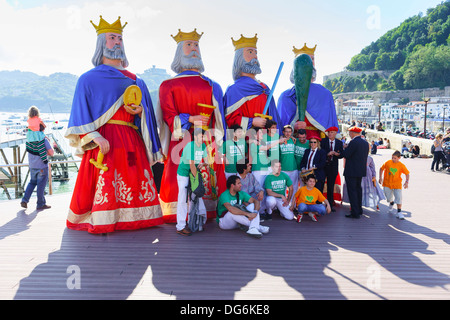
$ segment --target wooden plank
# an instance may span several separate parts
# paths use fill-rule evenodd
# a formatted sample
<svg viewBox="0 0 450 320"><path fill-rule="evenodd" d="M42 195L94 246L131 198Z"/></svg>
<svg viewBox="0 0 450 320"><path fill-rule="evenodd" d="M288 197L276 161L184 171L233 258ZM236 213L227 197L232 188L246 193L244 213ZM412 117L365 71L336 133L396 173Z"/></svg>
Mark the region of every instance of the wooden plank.
<svg viewBox="0 0 450 320"><path fill-rule="evenodd" d="M411 189L404 191L404 207L407 214L406 220L400 221L386 211L386 202L381 203L381 212L367 210L360 220L351 220L344 217L348 210L348 203L338 207L336 212L321 218L316 224L306 217L301 224L274 216L273 221L262 223L271 227L270 232L261 239L252 239L239 230L223 231L212 221L208 221L205 231L186 238L175 233L175 225L168 224L144 230L111 233L106 236L96 235L66 229L65 221L71 194L46 196L52 209L39 212L33 211L33 196L26 211L20 208L20 199L0 202L0 299L112 299L116 300L135 299L249 300L348 299L450 299L450 220L448 216L448 198L444 196L450 176L429 171L430 159L404 159L411 172ZM73 274L69 269L74 266L79 267L81 289L70 289L67 284ZM377 168L390 157L391 150L383 150L381 155L375 157ZM428 197L441 200L429 202Z"/></svg>

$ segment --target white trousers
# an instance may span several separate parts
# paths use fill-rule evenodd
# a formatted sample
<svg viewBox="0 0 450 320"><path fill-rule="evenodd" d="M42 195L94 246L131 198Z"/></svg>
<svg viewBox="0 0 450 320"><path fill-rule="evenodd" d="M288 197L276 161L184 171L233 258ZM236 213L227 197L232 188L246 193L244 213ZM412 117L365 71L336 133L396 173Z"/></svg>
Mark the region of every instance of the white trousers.
<svg viewBox="0 0 450 320"><path fill-rule="evenodd" d="M279 198L271 196L267 196L266 200L267 212L268 214L272 214L273 208L274 210L276 206L277 207L282 217L288 220L290 220L294 219L294 215L292 211L289 208L289 204L287 207L283 206L283 202L281 198Z"/></svg>
<svg viewBox="0 0 450 320"><path fill-rule="evenodd" d="M298 170L293 170L295 171L282 171L285 173L289 176L293 184L293 195L291 199L291 203L296 200L295 199L294 196L297 191L299 187L299 174Z"/></svg>
<svg viewBox="0 0 450 320"><path fill-rule="evenodd" d="M250 228L255 228L259 230L260 222L260 218L259 214L252 220L250 221L246 216L240 215L235 215L229 212L226 212L223 216L223 217L219 219L219 227L224 230L228 230L238 228L240 224L246 226ZM254 203L250 204L246 207L249 211L253 211L254 209Z"/></svg>
<svg viewBox="0 0 450 320"><path fill-rule="evenodd" d="M265 190L264 183L267 176L272 173L272 169L270 166L267 171L252 171L253 174L255 178L263 189L264 189L264 194L263 199L260 203L260 208L259 212L262 213L266 210L266 202L267 194Z"/></svg>
<svg viewBox="0 0 450 320"><path fill-rule="evenodd" d="M178 231L184 229L186 226L186 222L188 211L188 205L186 200L187 192L186 188L189 182L189 178L183 176L177 175L178 191L177 215L177 223L176 228ZM199 200L199 211L204 213L206 216L206 209L202 197ZM192 208L193 202L189 200L189 208Z"/></svg>

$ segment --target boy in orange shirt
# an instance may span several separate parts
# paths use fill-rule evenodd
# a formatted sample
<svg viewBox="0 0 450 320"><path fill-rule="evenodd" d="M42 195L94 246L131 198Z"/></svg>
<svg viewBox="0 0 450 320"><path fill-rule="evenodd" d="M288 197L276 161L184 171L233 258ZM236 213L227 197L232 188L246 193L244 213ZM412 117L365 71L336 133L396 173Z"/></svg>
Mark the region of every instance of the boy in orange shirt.
<svg viewBox="0 0 450 320"><path fill-rule="evenodd" d="M397 218L403 220L404 220L404 216L402 212L402 180L401 173L405 174L406 180L403 186L406 190L408 187L410 173L404 164L400 162L401 154L399 151L395 151L392 156L392 160L388 160L380 169L379 176L380 174L379 183L384 187L384 191L386 198L389 203L389 212L393 213L394 209L393 207L395 202L397 205Z"/></svg>
<svg viewBox="0 0 450 320"><path fill-rule="evenodd" d="M308 212L308 216L309 215L313 221L317 222L317 216L312 212L316 212L320 215L324 215L331 212L331 208L329 202L317 188L315 188L316 181L315 176L311 174L307 176L306 186L304 186L298 190L294 196L296 200L296 206L298 206L298 211L297 222L301 222L304 212ZM321 204L316 204L317 201L322 202L326 205Z"/></svg>

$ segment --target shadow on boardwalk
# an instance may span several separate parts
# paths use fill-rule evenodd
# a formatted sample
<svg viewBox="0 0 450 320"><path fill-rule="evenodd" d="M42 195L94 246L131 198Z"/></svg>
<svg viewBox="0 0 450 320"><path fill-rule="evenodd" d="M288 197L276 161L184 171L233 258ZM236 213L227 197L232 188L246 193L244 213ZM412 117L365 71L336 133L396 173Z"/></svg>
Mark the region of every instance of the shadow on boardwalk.
<svg viewBox="0 0 450 320"><path fill-rule="evenodd" d="M249 299L310 299L348 299L344 293L347 287L338 286L337 279L354 289L360 290L360 295L370 299L385 299L391 296L397 297L402 295L407 298L411 288L424 287L443 287L450 284L449 276L432 268L414 254L437 255L441 254L429 250L429 244L419 239L423 236L442 241L442 246L447 251L450 240L449 234L438 233L408 220L400 221L390 214L371 212L358 220L345 219L346 207L339 207L337 212L321 218L318 223L312 223L306 216L301 224L276 217L265 224L271 227L270 233L259 240L248 237L239 230L221 231L213 221L208 221L206 231L187 237L183 237L175 233L174 225L165 225L149 229L130 232L118 232L103 236L68 230L64 231L60 249L48 254L48 262L38 265L29 276L21 280L14 299L127 299L141 287L139 297L146 299L233 300L242 288L255 281L256 285L247 287ZM388 279L393 278L397 284L390 290L382 274L380 290L367 286L368 270L373 265L389 273ZM293 289L286 293L276 286L275 277L280 277ZM73 270L79 270L80 289L68 290L74 279ZM345 255L346 259L331 260L332 254ZM271 276L261 276L260 271Z"/></svg>

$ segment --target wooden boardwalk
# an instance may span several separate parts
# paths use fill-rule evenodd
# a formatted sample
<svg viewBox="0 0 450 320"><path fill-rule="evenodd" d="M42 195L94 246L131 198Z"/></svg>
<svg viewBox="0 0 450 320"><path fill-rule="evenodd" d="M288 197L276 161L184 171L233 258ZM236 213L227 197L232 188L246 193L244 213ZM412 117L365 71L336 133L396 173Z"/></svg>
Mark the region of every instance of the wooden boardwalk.
<svg viewBox="0 0 450 320"><path fill-rule="evenodd" d="M208 222L204 231L187 238L176 234L174 225L164 225L149 229L129 232L118 232L103 236L68 230L64 225L71 195L57 195L46 197L52 209L37 213L32 209L22 210L20 200L0 201L0 299L79 299L222 300L373 299L450 299L450 203L449 198L450 174L430 172L431 159L403 159L411 173L410 189L404 191L404 209L407 213L406 220L400 221L392 214L388 214L386 202L382 202L381 212L366 210L362 219L353 220L343 217L348 211L347 203L338 208L337 212L323 217L316 224L306 216L301 224L283 220L277 216L271 221L263 224L271 227L270 233L261 239L249 238L241 230L221 231L213 220ZM374 156L377 168L390 157L391 150L382 150L380 155ZM34 207L36 197L32 197L29 207Z"/></svg>

